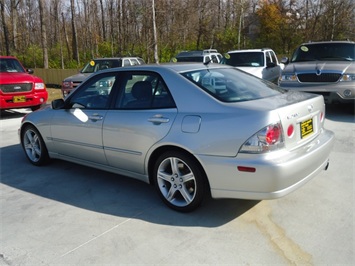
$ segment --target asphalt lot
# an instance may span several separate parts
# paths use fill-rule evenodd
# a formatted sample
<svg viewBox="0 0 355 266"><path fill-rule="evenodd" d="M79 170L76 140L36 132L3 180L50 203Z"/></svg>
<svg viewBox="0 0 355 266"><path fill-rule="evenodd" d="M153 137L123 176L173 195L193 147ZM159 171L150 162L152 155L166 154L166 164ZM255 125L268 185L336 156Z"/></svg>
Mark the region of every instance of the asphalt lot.
<svg viewBox="0 0 355 266"><path fill-rule="evenodd" d="M336 143L330 158L330 165L328 171L323 172L300 189L281 199L265 201L229 200L211 200L193 213L183 214L172 211L162 203L153 187L141 182L61 161L54 161L46 167L35 167L28 162L19 144L17 132L21 119L26 111L18 110L1 113L0 160L0 265L207 265L355 265L354 252L355 236L355 157L355 127L354 112L335 106L327 106L326 127L334 131L336 135Z"/></svg>

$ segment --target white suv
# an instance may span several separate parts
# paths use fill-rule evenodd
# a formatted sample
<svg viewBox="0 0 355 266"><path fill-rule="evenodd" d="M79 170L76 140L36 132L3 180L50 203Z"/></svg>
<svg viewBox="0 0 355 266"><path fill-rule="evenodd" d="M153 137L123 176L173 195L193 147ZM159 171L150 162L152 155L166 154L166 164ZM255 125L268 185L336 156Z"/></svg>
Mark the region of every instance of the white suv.
<svg viewBox="0 0 355 266"><path fill-rule="evenodd" d="M261 49L257 49L237 50L229 51L222 60L222 64L225 64L233 66L241 70L263 79L270 81L277 84L282 71L282 67L279 63L275 53L272 49L266 48Z"/></svg>

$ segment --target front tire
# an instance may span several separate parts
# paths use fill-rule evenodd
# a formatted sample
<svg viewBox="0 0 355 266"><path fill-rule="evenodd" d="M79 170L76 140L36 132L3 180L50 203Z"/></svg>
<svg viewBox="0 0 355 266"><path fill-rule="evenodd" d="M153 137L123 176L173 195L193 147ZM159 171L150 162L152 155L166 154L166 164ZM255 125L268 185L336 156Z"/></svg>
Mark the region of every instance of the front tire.
<svg viewBox="0 0 355 266"><path fill-rule="evenodd" d="M154 169L154 176L155 186L159 195L167 206L175 210L183 212L188 212L197 208L202 202L204 197L207 193L207 179L198 162L191 156L185 153L177 151L169 151L164 153L157 159Z"/></svg>
<svg viewBox="0 0 355 266"><path fill-rule="evenodd" d="M30 107L31 111L35 111L41 108L42 106L42 104L40 105Z"/></svg>
<svg viewBox="0 0 355 266"><path fill-rule="evenodd" d="M22 131L21 138L21 143L26 155L26 156L31 163L37 166L43 165L49 162L49 157L47 149L43 140L43 139L38 131L35 127L31 125L27 125Z"/></svg>

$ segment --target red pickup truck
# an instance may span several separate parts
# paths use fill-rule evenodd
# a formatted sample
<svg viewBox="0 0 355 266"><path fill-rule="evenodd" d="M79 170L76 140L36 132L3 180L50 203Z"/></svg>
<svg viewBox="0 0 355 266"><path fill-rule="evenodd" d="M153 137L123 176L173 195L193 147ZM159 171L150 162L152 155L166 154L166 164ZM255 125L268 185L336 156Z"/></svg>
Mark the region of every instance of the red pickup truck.
<svg viewBox="0 0 355 266"><path fill-rule="evenodd" d="M44 81L40 78L33 75L33 70L24 68L17 58L10 56L0 56L0 110L23 108L31 108L33 111L40 108L44 104L45 104L48 98L48 93Z"/></svg>

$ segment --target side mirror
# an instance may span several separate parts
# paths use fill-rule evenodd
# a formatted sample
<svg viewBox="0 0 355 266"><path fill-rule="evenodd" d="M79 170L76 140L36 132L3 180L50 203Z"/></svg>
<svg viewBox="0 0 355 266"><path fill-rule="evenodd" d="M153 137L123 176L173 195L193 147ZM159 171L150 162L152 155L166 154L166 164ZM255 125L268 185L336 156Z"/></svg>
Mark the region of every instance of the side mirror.
<svg viewBox="0 0 355 266"><path fill-rule="evenodd" d="M52 109L57 110L55 109L60 109L64 107L64 100L62 99L55 99L57 100L53 100L51 103Z"/></svg>
<svg viewBox="0 0 355 266"><path fill-rule="evenodd" d="M34 70L32 69L26 69L27 73L29 74L33 74L34 72Z"/></svg>
<svg viewBox="0 0 355 266"><path fill-rule="evenodd" d="M289 58L288 57L284 57L281 59L281 63L285 64L285 65L289 63Z"/></svg>

